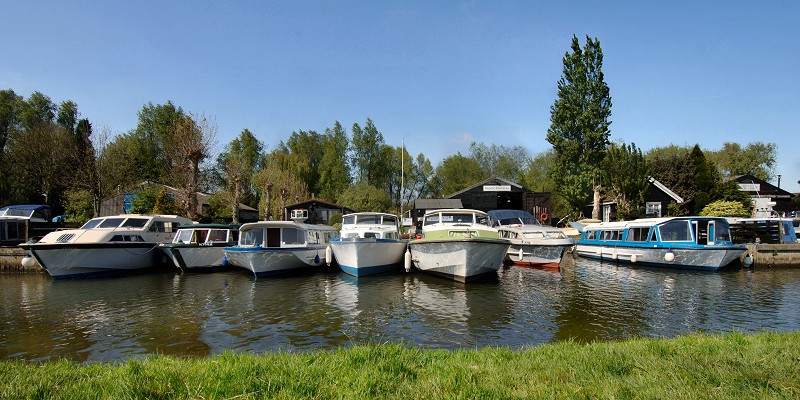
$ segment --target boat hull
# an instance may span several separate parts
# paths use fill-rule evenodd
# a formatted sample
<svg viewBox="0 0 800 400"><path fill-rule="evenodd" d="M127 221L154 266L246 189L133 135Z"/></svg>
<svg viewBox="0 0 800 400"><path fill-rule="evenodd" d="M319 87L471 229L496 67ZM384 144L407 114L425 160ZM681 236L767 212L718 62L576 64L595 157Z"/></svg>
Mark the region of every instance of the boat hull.
<svg viewBox="0 0 800 400"><path fill-rule="evenodd" d="M112 242L113 243L73 244L32 244L20 245L55 279L76 278L123 273L154 269L164 265L162 258L163 254L158 250L158 244L143 242L134 243Z"/></svg>
<svg viewBox="0 0 800 400"><path fill-rule="evenodd" d="M422 239L411 241L409 245L411 253L411 260L415 267L421 271L447 277L460 282L465 282L487 274L496 273L502 264L509 245L508 241L496 239L475 239L433 240Z"/></svg>
<svg viewBox="0 0 800 400"><path fill-rule="evenodd" d="M348 239L333 240L329 244L336 260L343 272L356 277L383 273L399 268L403 260L404 253L407 247L407 243L401 240L379 239L348 238Z"/></svg>
<svg viewBox="0 0 800 400"><path fill-rule="evenodd" d="M532 266L550 268L558 268L564 254L572 245L572 243L558 244L515 244L513 241L506 254L506 260L511 262L516 265L525 266Z"/></svg>
<svg viewBox="0 0 800 400"><path fill-rule="evenodd" d="M599 245L577 244L574 251L579 256L593 259L639 265L685 269L716 271L722 269L736 260L747 249L742 246L710 246L699 248L661 247L663 246L651 247L615 246ZM672 258L667 254L672 253ZM670 257L673 261L667 261Z"/></svg>
<svg viewBox="0 0 800 400"><path fill-rule="evenodd" d="M257 277L299 271L321 266L325 261L325 247L321 245L312 247L286 248L230 247L225 248L225 256L230 264L250 270Z"/></svg>
<svg viewBox="0 0 800 400"><path fill-rule="evenodd" d="M228 264L225 255L225 245L216 246L191 244L170 244L168 245L162 245L162 250L172 261L176 266L182 270L193 269L220 268Z"/></svg>

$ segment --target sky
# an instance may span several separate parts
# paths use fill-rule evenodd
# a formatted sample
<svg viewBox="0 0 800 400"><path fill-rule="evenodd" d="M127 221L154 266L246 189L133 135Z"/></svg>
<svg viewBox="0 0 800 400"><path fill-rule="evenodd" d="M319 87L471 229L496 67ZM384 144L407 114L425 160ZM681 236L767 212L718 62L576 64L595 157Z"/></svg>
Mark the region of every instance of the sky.
<svg viewBox="0 0 800 400"><path fill-rule="evenodd" d="M0 89L11 89L25 98L37 90L58 103L71 99L95 128L123 134L136 128L138 111L147 103L162 104L171 101L187 112L208 116L217 123L218 151L247 128L271 150L299 130L323 131L338 121L346 128L372 120L388 145L406 147L413 157L422 152L434 164L455 153L468 154L471 142L526 148L532 156L550 149L546 134L563 64L574 34L584 46L587 36L598 39L604 54L603 70L612 100L611 141L633 143L646 151L654 147L698 144L705 150L720 150L723 143L776 143L781 188L800 193L800 44L800 2L795 0L761 1L324 1L30 1L0 0Z"/></svg>

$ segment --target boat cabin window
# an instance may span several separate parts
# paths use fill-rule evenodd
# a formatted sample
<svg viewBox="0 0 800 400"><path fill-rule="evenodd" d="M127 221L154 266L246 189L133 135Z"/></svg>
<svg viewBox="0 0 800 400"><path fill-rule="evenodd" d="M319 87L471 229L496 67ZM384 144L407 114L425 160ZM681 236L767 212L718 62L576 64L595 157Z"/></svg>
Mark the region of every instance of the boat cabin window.
<svg viewBox="0 0 800 400"><path fill-rule="evenodd" d="M122 218L107 218L98 225L97 228L116 228L120 226L124 219Z"/></svg>
<svg viewBox="0 0 800 400"><path fill-rule="evenodd" d="M191 243L193 234L193 230L179 230L175 237L173 241L173 243Z"/></svg>
<svg viewBox="0 0 800 400"><path fill-rule="evenodd" d="M228 242L228 231L224 229L211 229L206 241L211 242Z"/></svg>
<svg viewBox="0 0 800 400"><path fill-rule="evenodd" d="M357 224L364 225L368 224L371 225L377 225L381 223L380 218L381 220L381 216L377 215L362 215L357 217Z"/></svg>
<svg viewBox="0 0 800 400"><path fill-rule="evenodd" d="M601 239L603 240L610 241L618 241L622 240L622 235L623 231L621 230L604 230L601 235Z"/></svg>
<svg viewBox="0 0 800 400"><path fill-rule="evenodd" d="M24 222L11 220L7 221L0 221L0 241L9 241L24 240Z"/></svg>
<svg viewBox="0 0 800 400"><path fill-rule="evenodd" d="M82 225L80 229L90 229L94 228L102 222L104 220L101 218L96 218L88 221L83 225Z"/></svg>
<svg viewBox="0 0 800 400"><path fill-rule="evenodd" d="M386 232L384 236L385 239L398 239L398 235L397 232Z"/></svg>
<svg viewBox="0 0 800 400"><path fill-rule="evenodd" d="M396 226L397 224L397 218L396 218L392 216L383 216L382 225Z"/></svg>
<svg viewBox="0 0 800 400"><path fill-rule="evenodd" d="M281 240L282 244L301 244L305 243L303 232L295 228L282 228L282 233Z"/></svg>
<svg viewBox="0 0 800 400"><path fill-rule="evenodd" d="M597 231L593 230L588 230L584 232L584 239L587 240L596 240L597 238Z"/></svg>
<svg viewBox="0 0 800 400"><path fill-rule="evenodd" d="M137 235L115 235L109 240L112 242L143 242L145 241L141 236Z"/></svg>
<svg viewBox="0 0 800 400"><path fill-rule="evenodd" d="M159 232L170 233L174 232L177 227L177 223L169 221L155 221L155 223L150 226L150 231Z"/></svg>
<svg viewBox="0 0 800 400"><path fill-rule="evenodd" d="M545 237L551 239L566 239L567 237L563 232L559 231L547 231L549 232L545 232Z"/></svg>
<svg viewBox="0 0 800 400"><path fill-rule="evenodd" d="M364 238L380 238L380 233L372 232L364 232Z"/></svg>
<svg viewBox="0 0 800 400"><path fill-rule="evenodd" d="M659 232L662 242L671 242L692 241L690 222L687 220L677 220L673 221L667 222L659 226Z"/></svg>
<svg viewBox="0 0 800 400"><path fill-rule="evenodd" d="M656 242L658 241L657 236L657 231L656 229L652 229L651 231L650 240L652 242Z"/></svg>
<svg viewBox="0 0 800 400"><path fill-rule="evenodd" d="M137 228L141 228L145 226L149 220L146 218L129 218L125 220L121 227Z"/></svg>
<svg viewBox="0 0 800 400"><path fill-rule="evenodd" d="M490 220L488 216L484 216L476 215L476 223L479 224L487 226L489 226L490 222Z"/></svg>
<svg viewBox="0 0 800 400"><path fill-rule="evenodd" d="M473 223L473 214L462 214L442 214L442 222L447 223L469 223L469 224Z"/></svg>
<svg viewBox="0 0 800 400"><path fill-rule="evenodd" d="M350 225L355 224L355 216L349 215L348 216L344 216L342 222L343 225Z"/></svg>
<svg viewBox="0 0 800 400"><path fill-rule="evenodd" d="M650 228L648 227L632 227L634 228L629 228L626 240L634 242L646 242L648 239Z"/></svg>
<svg viewBox="0 0 800 400"><path fill-rule="evenodd" d="M259 228L249 230L241 231L239 241L239 246L260 246L263 242L263 229Z"/></svg>
<svg viewBox="0 0 800 400"><path fill-rule="evenodd" d="M529 239L541 239L545 238L545 233L543 232L524 232L523 234L524 238Z"/></svg>

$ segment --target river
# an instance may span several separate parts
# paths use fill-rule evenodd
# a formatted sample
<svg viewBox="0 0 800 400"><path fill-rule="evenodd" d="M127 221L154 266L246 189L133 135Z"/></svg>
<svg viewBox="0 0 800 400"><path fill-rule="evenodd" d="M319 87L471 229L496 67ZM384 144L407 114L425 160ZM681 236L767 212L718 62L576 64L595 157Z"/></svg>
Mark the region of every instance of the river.
<svg viewBox="0 0 800 400"><path fill-rule="evenodd" d="M246 352L327 350L363 343L400 342L425 348L457 349L496 346L523 348L568 339L584 342L642 337L669 337L692 332L748 332L800 330L800 269L735 269L718 273L623 266L566 256L560 271L503 266L496 277L464 285L416 272L355 279L332 269L294 277L253 278L245 269L211 273L159 273L112 278L56 281L43 274L0 274L0 358L36 361L66 359L76 362L120 361L155 354L201 358L227 351Z"/></svg>

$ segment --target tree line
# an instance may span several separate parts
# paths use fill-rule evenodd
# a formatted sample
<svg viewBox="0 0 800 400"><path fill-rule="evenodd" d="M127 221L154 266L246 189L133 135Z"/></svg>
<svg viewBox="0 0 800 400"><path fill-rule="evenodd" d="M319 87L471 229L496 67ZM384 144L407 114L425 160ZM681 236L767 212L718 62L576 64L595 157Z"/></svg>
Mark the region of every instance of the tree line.
<svg viewBox="0 0 800 400"><path fill-rule="evenodd" d="M82 118L76 103L68 99L57 104L40 91L24 98L10 89L0 90L0 204L45 203L79 221L98 215L101 201L148 180L175 187L175 194L141 192L133 207L140 212L175 212L196 220L221 218L237 220L239 203L257 208L261 218L280 218L283 206L315 197L356 210L396 212L407 208L417 198L441 198L497 175L537 191L554 193L554 215L579 215L588 202L598 204L601 195L616 199L620 218L644 214L644 197L653 176L688 201L670 206L670 215L695 214L715 200L731 200L746 206L749 201L728 177L747 173L769 182L774 176L776 144L756 142L745 145L725 142L720 150L702 150L699 145L658 147L645 153L633 143L610 142L611 96L602 72L602 51L598 40L587 37L583 48L575 36L570 51L563 56L564 71L551 112L551 125L544 138L553 148L532 156L525 147L472 142L467 153L449 155L435 166L422 152L413 157L405 146L389 145L372 119L345 128L338 120L321 132L299 129L278 143L266 143L247 127L220 148L218 141L218 128L213 118L188 112L169 101L163 104L146 103L138 112L138 122L133 130L113 136L108 126L97 130L87 118ZM208 215L198 215L195 192L212 193Z"/></svg>

